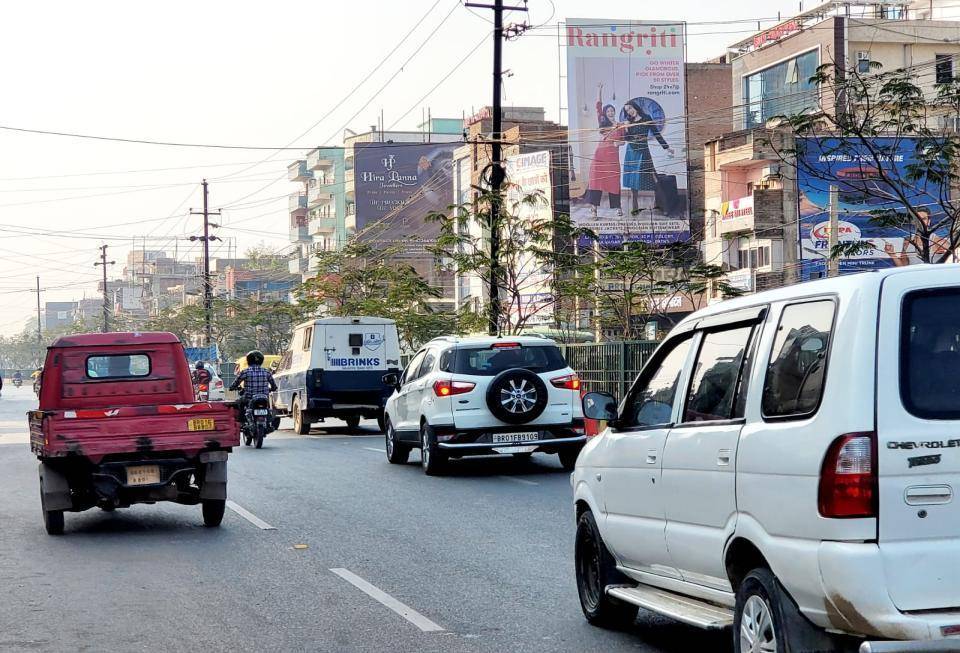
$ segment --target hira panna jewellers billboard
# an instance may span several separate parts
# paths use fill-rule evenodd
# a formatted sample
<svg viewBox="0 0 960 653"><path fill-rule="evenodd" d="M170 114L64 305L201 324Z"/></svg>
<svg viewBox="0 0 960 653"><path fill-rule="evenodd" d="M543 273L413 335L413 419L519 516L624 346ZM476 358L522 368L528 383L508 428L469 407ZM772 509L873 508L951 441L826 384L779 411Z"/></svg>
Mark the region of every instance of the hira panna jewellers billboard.
<svg viewBox="0 0 960 653"><path fill-rule="evenodd" d="M567 75L569 139L572 153L571 180L571 214L578 226L593 229L602 245L616 246L625 241L640 241L659 245L690 239L688 206L685 86L685 24L678 22L582 19L568 19L563 43L567 53Z"/></svg>

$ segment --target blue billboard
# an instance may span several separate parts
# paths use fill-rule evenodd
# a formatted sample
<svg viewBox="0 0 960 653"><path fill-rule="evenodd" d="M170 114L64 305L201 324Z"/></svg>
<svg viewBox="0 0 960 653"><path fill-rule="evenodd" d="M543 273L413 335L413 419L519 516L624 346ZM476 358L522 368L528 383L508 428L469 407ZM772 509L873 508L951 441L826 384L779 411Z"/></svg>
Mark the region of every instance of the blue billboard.
<svg viewBox="0 0 960 653"><path fill-rule="evenodd" d="M920 219L934 230L928 241L933 261L949 251L949 224L940 204L947 191L940 185L916 175L918 141L912 138L875 138L868 144L849 139L797 139L797 168L801 280L824 277L830 250L829 190L832 185L838 188L838 242L860 242L857 251L842 257L839 262L840 273L847 273L920 263L923 239L917 232L917 221L906 212L906 204L893 188L904 189L905 198Z"/></svg>

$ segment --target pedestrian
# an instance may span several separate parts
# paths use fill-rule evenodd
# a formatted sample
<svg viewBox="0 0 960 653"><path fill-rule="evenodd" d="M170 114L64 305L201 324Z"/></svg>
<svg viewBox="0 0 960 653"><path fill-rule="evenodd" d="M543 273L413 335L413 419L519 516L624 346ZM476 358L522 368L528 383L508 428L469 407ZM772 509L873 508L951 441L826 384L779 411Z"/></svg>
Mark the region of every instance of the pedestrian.
<svg viewBox="0 0 960 653"><path fill-rule="evenodd" d="M662 135L656 121L641 107L641 100L635 98L625 103L621 116L625 119L626 127L623 139L626 144L622 175L622 186L630 190L632 195L632 213L636 214L640 208L639 203L639 196L655 198L657 184L657 172L654 166L648 140L652 136L671 157L674 152Z"/></svg>
<svg viewBox="0 0 960 653"><path fill-rule="evenodd" d="M619 148L624 134L624 127L617 122L616 108L611 104L603 105L603 85L601 82L598 86L598 96L596 107L599 131L601 139L595 151L590 167L586 198L592 208L594 217L597 216L603 192L608 193L609 207L616 210L618 216L622 216L621 201L621 176Z"/></svg>

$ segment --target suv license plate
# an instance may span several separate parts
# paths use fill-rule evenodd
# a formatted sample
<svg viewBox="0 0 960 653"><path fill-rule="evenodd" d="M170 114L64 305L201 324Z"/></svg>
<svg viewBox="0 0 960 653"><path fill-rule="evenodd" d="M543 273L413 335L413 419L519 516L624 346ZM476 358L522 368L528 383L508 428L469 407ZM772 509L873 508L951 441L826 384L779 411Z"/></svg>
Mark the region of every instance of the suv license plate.
<svg viewBox="0 0 960 653"><path fill-rule="evenodd" d="M155 484L160 483L160 471L158 465L143 465L141 466L130 466L126 467L127 486L135 486Z"/></svg>
<svg viewBox="0 0 960 653"><path fill-rule="evenodd" d="M202 419L190 419L188 422L188 431L210 431L215 430L215 424L214 419L204 418Z"/></svg>
<svg viewBox="0 0 960 653"><path fill-rule="evenodd" d="M492 434L492 442L495 444L534 441L539 439L539 432L514 432L512 433L496 433Z"/></svg>
<svg viewBox="0 0 960 653"><path fill-rule="evenodd" d="M268 415L269 411L266 409L254 409L253 414L256 416L264 416Z"/></svg>

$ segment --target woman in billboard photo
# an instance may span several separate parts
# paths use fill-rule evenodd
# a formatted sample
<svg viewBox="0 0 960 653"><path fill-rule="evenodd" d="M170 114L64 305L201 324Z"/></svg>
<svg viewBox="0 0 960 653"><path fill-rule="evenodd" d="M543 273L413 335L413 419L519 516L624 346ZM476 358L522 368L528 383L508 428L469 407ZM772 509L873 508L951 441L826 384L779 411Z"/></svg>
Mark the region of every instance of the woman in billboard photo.
<svg viewBox="0 0 960 653"><path fill-rule="evenodd" d="M597 216L603 193L607 192L610 209L615 209L618 216L622 216L621 203L621 174L619 148L624 134L624 127L617 122L617 109L611 104L603 104L603 82L598 84L598 97L596 105L598 125L601 139L595 151L590 167L586 198L591 206L594 217Z"/></svg>
<svg viewBox="0 0 960 653"><path fill-rule="evenodd" d="M622 186L632 192L632 213L636 214L640 208L652 208L657 188L657 176L648 142L649 138L653 137L669 155L673 156L673 150L664 138L657 123L663 120L663 112L657 103L646 98L635 98L626 102L621 113L621 118L626 126L623 141L627 144L623 162ZM651 207L639 207L639 197L651 198ZM660 116L651 116L653 110ZM651 110L645 110L644 105L648 105Z"/></svg>

